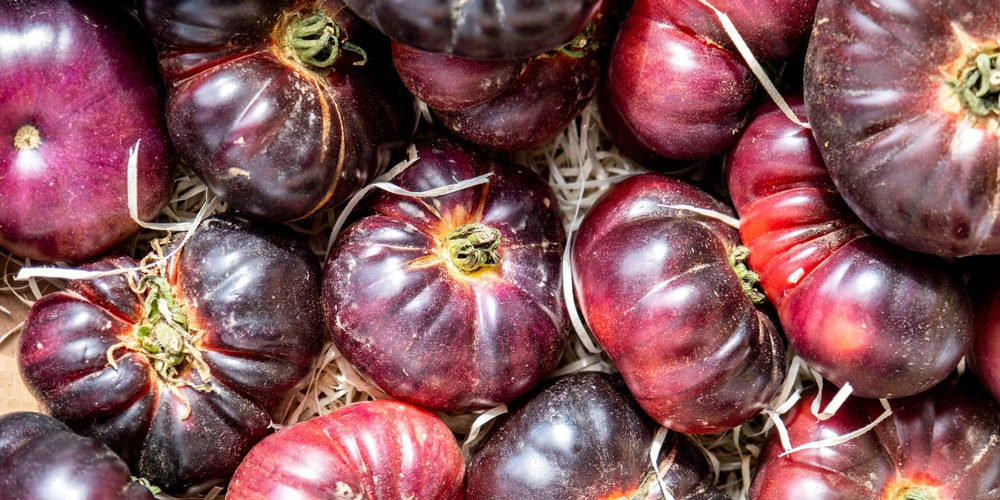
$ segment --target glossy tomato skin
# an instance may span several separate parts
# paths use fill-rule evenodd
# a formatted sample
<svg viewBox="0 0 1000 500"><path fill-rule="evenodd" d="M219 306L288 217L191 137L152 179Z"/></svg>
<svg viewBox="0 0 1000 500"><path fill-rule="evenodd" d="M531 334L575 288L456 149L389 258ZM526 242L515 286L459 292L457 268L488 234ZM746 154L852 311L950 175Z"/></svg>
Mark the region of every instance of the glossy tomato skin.
<svg viewBox="0 0 1000 500"><path fill-rule="evenodd" d="M648 172L627 178L612 186L592 207L582 221L573 246L571 263L577 300L587 325L620 371L639 404L662 425L684 433L711 433L737 426L759 413L775 394L785 374L785 342L766 311L751 302L729 259L740 243L736 229L719 220L675 205L687 205L732 216L732 209L693 184L665 174Z"/></svg>
<svg viewBox="0 0 1000 500"><path fill-rule="evenodd" d="M515 59L534 56L557 48L567 43L584 30L603 0L551 0L540 2L533 0L502 0L495 2L470 2L451 0L345 0L346 4L364 19L398 42L426 51L451 54L472 59Z"/></svg>
<svg viewBox="0 0 1000 500"><path fill-rule="evenodd" d="M804 83L805 99L812 129L835 184L849 206L876 233L904 247L945 256L959 256L1000 253L1000 224L993 200L997 197L996 169L1000 156L995 114L978 117L961 104L947 80L957 77L980 50L994 51L1000 26L1000 16L991 2L967 1L906 0L885 5L858 0L845 2L821 0L817 12L818 24L809 45Z"/></svg>
<svg viewBox="0 0 1000 500"><path fill-rule="evenodd" d="M150 489L132 480L128 465L107 446L94 439L78 435L61 422L45 414L24 411L10 413L0 416L0 486L6 498L30 498L40 500L62 500L69 497L117 500L136 499L154 499Z"/></svg>
<svg viewBox="0 0 1000 500"><path fill-rule="evenodd" d="M338 498L460 500L464 498L465 463L456 439L441 419L432 413L402 402L387 400L375 400L349 404L331 412L284 428L263 440L252 449L237 469L225 495L231 499L277 499L281 498L318 499Z"/></svg>
<svg viewBox="0 0 1000 500"><path fill-rule="evenodd" d="M5 2L0 8L0 35L5 41L0 48L0 124L4 138L0 159L0 244L15 254L37 260L80 262L98 257L120 245L141 229L129 216L126 169L130 149L140 142L137 159L138 215L142 220L154 220L170 196L174 159L164 117L164 91L152 44L135 18L121 5L66 0L47 3L43 10L28 2Z"/></svg>
<svg viewBox="0 0 1000 500"><path fill-rule="evenodd" d="M1000 400L1000 363L997 358L1000 354L1000 286L997 285L996 276L985 272L989 276L977 295L977 308L973 340L968 359L973 370L980 381L995 399Z"/></svg>
<svg viewBox="0 0 1000 500"><path fill-rule="evenodd" d="M894 500L929 497L903 496L908 487L921 487L939 500L982 500L995 498L1000 484L1000 442L995 438L1000 430L1000 412L995 401L970 376L960 379L953 377L924 393L888 401L893 413L872 430L838 445L802 450L782 456L783 449L776 431L769 435L760 456L757 470L751 482L749 499L756 500L803 498L822 500L870 498ZM882 414L884 409L877 399L850 398L827 420L818 421L809 410L815 395L814 391L808 394L788 413L782 417L793 446L844 435L864 427ZM823 401L830 401L831 391L825 391Z"/></svg>
<svg viewBox="0 0 1000 500"><path fill-rule="evenodd" d="M392 397L433 410L456 411L491 408L523 394L557 364L566 341L568 324L561 292L561 259L566 237L554 191L539 175L522 166L492 159L449 136L423 138L415 144L418 160L392 181L413 193L437 188L489 173L488 182L438 197L422 199L379 191L370 208L340 234L328 254L324 270L323 292L326 315L333 341L344 357ZM457 268L446 243L450 233L477 223L499 231L498 264L466 272Z"/></svg>
<svg viewBox="0 0 1000 500"><path fill-rule="evenodd" d="M23 380L46 411L80 433L101 440L122 456L137 474L174 494L201 490L228 478L251 445L271 432L271 421L283 410L282 405L304 383L323 345L319 261L300 238L279 228L228 216L215 216L203 221L181 250L166 261L165 276L194 336L184 362L177 366L177 381L168 380L156 366L156 357L140 342L139 331L150 308L144 305L145 294L134 292L125 273L69 282L63 291L46 295L30 308L19 341L18 364ZM99 270L134 269L138 264L129 257L112 256L87 266ZM203 368L194 359L204 360Z"/></svg>
<svg viewBox="0 0 1000 500"><path fill-rule="evenodd" d="M495 425L473 455L467 475L466 497L471 498L510 499L521 498L579 500L634 498L641 491L646 492L656 482L649 459L649 453L658 425L637 404L620 377L601 372L578 372L564 376L509 405L510 411ZM671 432L663 445L659 472L676 499L726 499L725 495L712 486L712 475L704 456L684 437Z"/></svg>
<svg viewBox="0 0 1000 500"><path fill-rule="evenodd" d="M408 141L414 122L413 100L392 68L387 39L358 18L338 0L259 2L214 5L193 1L167 4L160 0L141 1L139 10L149 30L158 36L159 58L169 89L166 114L170 131L179 153L212 190L239 211L262 220L287 221L305 218L344 200L386 168L389 150ZM320 10L337 22L343 39L364 51L366 58L345 48L332 66L318 67L301 62L285 42L286 31Z"/></svg>
<svg viewBox="0 0 1000 500"><path fill-rule="evenodd" d="M850 384L857 396L880 398L908 396L928 389L948 376L968 350L972 338L974 309L970 295L957 270L941 258L906 250L873 234L843 201L830 178L811 132L790 121L774 104L767 103L755 112L749 125L726 158L728 190L741 219L740 236L749 250L748 265L759 276L762 290L774 304L789 344L811 366L836 385ZM790 95L785 99L800 118L806 114L800 95Z"/></svg>
<svg viewBox="0 0 1000 500"><path fill-rule="evenodd" d="M479 60L441 52L428 51L396 42L392 43L393 62L405 86L431 109L436 119L454 134L482 148L497 151L518 151L536 148L552 140L589 104L596 91L607 49L626 11L626 1L608 0L592 17L592 31L588 31L579 46L565 51L555 49L535 56L512 59Z"/></svg>

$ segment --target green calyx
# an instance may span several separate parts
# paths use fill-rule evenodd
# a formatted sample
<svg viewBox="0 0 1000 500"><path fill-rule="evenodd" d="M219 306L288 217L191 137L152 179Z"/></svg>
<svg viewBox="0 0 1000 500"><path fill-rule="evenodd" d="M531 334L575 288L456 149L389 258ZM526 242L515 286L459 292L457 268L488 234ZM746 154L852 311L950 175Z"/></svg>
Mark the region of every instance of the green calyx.
<svg viewBox="0 0 1000 500"><path fill-rule="evenodd" d="M367 55L361 47L347 41L347 35L337 20L331 17L323 10L319 10L313 15L290 23L285 32L285 42L297 60L306 65L321 69L331 67L340 57L345 50L361 56L361 60L354 63L354 65L364 65L367 60Z"/></svg>
<svg viewBox="0 0 1000 500"><path fill-rule="evenodd" d="M990 114L1000 114L1000 102L998 98L1000 94L1000 49L989 52L981 52L964 68L958 78L950 81L949 85L953 88L960 102L973 114L979 116L986 116Z"/></svg>
<svg viewBox="0 0 1000 500"><path fill-rule="evenodd" d="M741 245L733 249L729 256L729 262L740 281L744 291L754 304L761 304L765 302L766 297L758 288L759 279L758 275L747 267L746 260L749 254L748 248Z"/></svg>
<svg viewBox="0 0 1000 500"><path fill-rule="evenodd" d="M590 51L597 50L600 45L593 37L596 31L596 23L590 22L583 31L566 44L558 49L560 53L573 58L579 58L585 55Z"/></svg>
<svg viewBox="0 0 1000 500"><path fill-rule="evenodd" d="M457 268L467 273L475 271L484 266L496 266L500 261L498 250L501 239L500 230L478 223L471 223L462 226L449 233L445 242L449 259Z"/></svg>

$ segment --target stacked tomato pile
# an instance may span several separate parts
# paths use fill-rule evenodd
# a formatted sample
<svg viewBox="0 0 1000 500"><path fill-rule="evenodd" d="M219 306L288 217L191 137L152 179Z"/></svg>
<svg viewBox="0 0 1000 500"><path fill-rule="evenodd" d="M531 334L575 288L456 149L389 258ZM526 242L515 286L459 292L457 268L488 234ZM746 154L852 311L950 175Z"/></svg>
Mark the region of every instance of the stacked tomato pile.
<svg viewBox="0 0 1000 500"><path fill-rule="evenodd" d="M0 245L33 281L49 277L17 334L17 368L44 413L0 414L0 490L13 498L241 498L918 499L997 499L1000 486L1000 303L1000 42L1000 8L981 0L577 0L475 2L435 0L57 1L41 3L0 1L0 124L8 137L0 158ZM738 458L721 462L714 443L731 439ZM200 188L193 213L177 208L193 198L192 179Z"/></svg>

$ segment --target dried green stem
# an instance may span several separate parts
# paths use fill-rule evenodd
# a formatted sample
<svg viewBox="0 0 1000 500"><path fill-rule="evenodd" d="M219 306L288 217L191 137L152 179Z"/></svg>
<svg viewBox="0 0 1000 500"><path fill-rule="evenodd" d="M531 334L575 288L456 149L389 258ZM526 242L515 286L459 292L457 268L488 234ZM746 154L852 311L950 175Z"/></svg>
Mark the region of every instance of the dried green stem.
<svg viewBox="0 0 1000 500"><path fill-rule="evenodd" d="M291 23L285 31L286 43L294 55L301 63L318 68L327 68L333 65L345 51L353 52L363 58L354 65L364 65L368 59L364 49L347 41L347 35L335 18L331 17L323 10L318 10L315 14Z"/></svg>
<svg viewBox="0 0 1000 500"><path fill-rule="evenodd" d="M497 229L478 223L472 223L461 226L450 233L446 238L447 254L451 261L456 267L465 272L472 272L484 266L495 266L501 261L497 251L501 240L501 234Z"/></svg>
<svg viewBox="0 0 1000 500"><path fill-rule="evenodd" d="M972 113L978 116L986 116L990 114L1000 114L1000 103L997 98L1000 93L1000 51L981 52L964 68L958 78L949 82L961 103Z"/></svg>

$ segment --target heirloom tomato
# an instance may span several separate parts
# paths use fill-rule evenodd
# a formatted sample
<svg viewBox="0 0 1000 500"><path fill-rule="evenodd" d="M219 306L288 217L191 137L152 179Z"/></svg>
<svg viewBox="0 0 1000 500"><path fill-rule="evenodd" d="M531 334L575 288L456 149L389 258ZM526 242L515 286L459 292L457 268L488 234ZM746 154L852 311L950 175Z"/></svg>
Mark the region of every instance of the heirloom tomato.
<svg viewBox="0 0 1000 500"><path fill-rule="evenodd" d="M478 59L514 59L534 56L554 49L567 43L584 30L603 0L498 0L486 2L459 0L345 0L346 4L360 16L394 40L425 51L437 52Z"/></svg>
<svg viewBox="0 0 1000 500"><path fill-rule="evenodd" d="M671 432L663 443L658 461L659 482L652 468L649 455L658 426L637 404L619 376L598 372L578 372L564 376L512 403L510 413L501 417L473 455L467 475L466 496L471 499L519 499L523 498L560 500L631 499L641 500L663 498L659 483L667 487L676 500L724 500L728 498L713 486L713 476L704 455L684 436Z"/></svg>
<svg viewBox="0 0 1000 500"><path fill-rule="evenodd" d="M645 411L663 426L684 433L714 433L740 425L758 414L776 394L785 375L785 343L766 309L755 303L759 292L750 287L742 260L745 254L736 229L704 211L732 217L732 208L692 183L661 173L649 172L633 175L612 186L592 206L582 220L573 244L571 266L579 309L591 331L621 373L632 394Z"/></svg>
<svg viewBox="0 0 1000 500"><path fill-rule="evenodd" d="M153 500L152 490L132 478L128 465L107 446L94 439L78 435L61 422L50 416L34 412L23 411L0 415L0 488L5 498L43 500L64 500L68 498L117 500L135 499Z"/></svg>
<svg viewBox="0 0 1000 500"><path fill-rule="evenodd" d="M112 251L139 231L140 226L129 216L127 170L130 149L137 144L137 217L147 221L155 219L169 198L175 163L164 116L164 90L152 44L133 15L117 2L93 2L62 0L45 2L44 7L34 2L0 2L0 126L7 141L0 151L0 245L18 255L36 260L82 262Z"/></svg>
<svg viewBox="0 0 1000 500"><path fill-rule="evenodd" d="M817 10L817 22L809 44L805 67L804 96L812 130L834 183L846 202L873 231L896 244L916 250L950 257L1000 253L1000 221L996 207L1000 189L996 176L1000 159L1000 105L997 98L1000 93L1000 12L994 2L982 0L902 0L873 2L868 0L820 0Z"/></svg>
<svg viewBox="0 0 1000 500"><path fill-rule="evenodd" d="M728 190L740 218L740 236L749 250L748 265L759 277L761 288L774 306L790 346L813 368L836 385L850 384L856 395L876 398L899 397L921 392L943 380L966 354L972 338L974 315L972 300L958 271L942 258L903 249L873 234L846 205L831 180L810 131L790 121L772 102L759 108L726 159ZM805 114L800 96L788 96L787 100L799 117Z"/></svg>
<svg viewBox="0 0 1000 500"><path fill-rule="evenodd" d="M386 166L390 150L409 141L415 118L413 100L392 68L388 39L352 14L339 0L254 0L241 2L192 0L143 0L138 3L140 16L159 47L159 61L168 86L167 124L180 156L206 184L232 207L255 218L277 221L302 220L342 201L371 180Z"/></svg>
<svg viewBox="0 0 1000 500"><path fill-rule="evenodd" d="M288 426L267 437L252 448L235 472L226 494L228 500L272 498L321 499L387 499L460 500L464 498L465 463L457 441L445 423L432 413L405 403L389 400L374 400L348 404L330 413Z"/></svg>
<svg viewBox="0 0 1000 500"><path fill-rule="evenodd" d="M760 454L756 472L751 481L749 499L754 500L808 499L813 500L855 499L890 500L985 500L997 498L1000 485L1000 407L971 377L952 377L924 393L888 401L893 415L878 423L874 428L840 443L802 449L786 454L778 432L772 429ZM877 399L849 398L829 419L817 420L810 408L816 394L808 392L783 418L791 446L800 446L846 435L870 425L886 411ZM822 401L827 404L833 395L826 390Z"/></svg>
<svg viewBox="0 0 1000 500"><path fill-rule="evenodd" d="M431 198L378 191L367 210L335 239L324 266L323 293L327 321L334 343L346 359L390 396L428 409L444 411L463 411L489 408L511 400L527 391L557 365L567 340L568 322L562 292L561 259L565 245L565 232L555 193L542 177L524 166L489 157L449 136L421 138L415 145L418 159L393 180L394 185L412 192L439 188L487 174L487 182Z"/></svg>
<svg viewBox="0 0 1000 500"><path fill-rule="evenodd" d="M177 251L160 258L154 252L146 267L136 271L137 262L126 256L109 256L89 265L89 269L110 272L94 278L70 281L63 290L45 295L29 309L20 337L17 359L22 378L47 413L67 423L75 432L100 440L122 455L136 474L172 493L199 491L228 479L249 447L271 432L272 418L279 418L288 399L305 383L325 341L320 298L320 261L297 234L282 226L253 222L223 214L204 220ZM173 252L179 242L162 248Z"/></svg>

